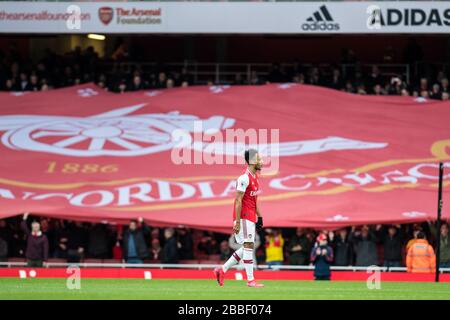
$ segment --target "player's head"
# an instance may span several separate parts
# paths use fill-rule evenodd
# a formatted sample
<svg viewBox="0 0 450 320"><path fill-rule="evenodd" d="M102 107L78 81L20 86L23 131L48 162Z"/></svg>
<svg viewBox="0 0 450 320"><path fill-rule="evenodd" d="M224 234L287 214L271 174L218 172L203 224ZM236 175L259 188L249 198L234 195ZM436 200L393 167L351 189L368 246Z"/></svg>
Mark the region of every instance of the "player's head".
<svg viewBox="0 0 450 320"><path fill-rule="evenodd" d="M253 167L255 171L259 171L262 169L263 163L262 159L258 151L254 149L248 149L247 151L246 149L244 156L245 156L245 160L248 165L249 166Z"/></svg>

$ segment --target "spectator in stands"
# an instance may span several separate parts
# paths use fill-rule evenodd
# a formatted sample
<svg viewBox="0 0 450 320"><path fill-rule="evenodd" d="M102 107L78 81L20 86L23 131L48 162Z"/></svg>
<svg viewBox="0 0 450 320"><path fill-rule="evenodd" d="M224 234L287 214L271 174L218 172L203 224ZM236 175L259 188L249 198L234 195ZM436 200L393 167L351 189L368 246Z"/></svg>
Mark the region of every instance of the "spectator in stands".
<svg viewBox="0 0 450 320"><path fill-rule="evenodd" d="M428 79L424 77L422 77L419 82L419 86L417 91L420 93L425 92L429 93L429 88Z"/></svg>
<svg viewBox="0 0 450 320"><path fill-rule="evenodd" d="M177 240L175 236L175 230L172 228L166 228L164 231L165 243L163 248L162 257L162 262L165 263L178 263L179 256L178 251Z"/></svg>
<svg viewBox="0 0 450 320"><path fill-rule="evenodd" d="M300 84L305 84L305 75L302 73L296 73L294 76L292 81L295 83Z"/></svg>
<svg viewBox="0 0 450 320"><path fill-rule="evenodd" d="M15 84L13 79L7 79L5 83L5 85L4 90L9 92L14 91L15 91Z"/></svg>
<svg viewBox="0 0 450 320"><path fill-rule="evenodd" d="M436 264L436 259L434 251L431 245L427 241L424 233L421 231L417 233L417 238L408 250L407 255L406 263L408 272L419 273L431 273L435 272Z"/></svg>
<svg viewBox="0 0 450 320"><path fill-rule="evenodd" d="M447 92L443 92L442 95L442 100L445 101L449 100L449 98L450 94Z"/></svg>
<svg viewBox="0 0 450 320"><path fill-rule="evenodd" d="M19 90L22 91L30 91L31 89L31 87L29 83L27 74L25 72L21 72L19 76Z"/></svg>
<svg viewBox="0 0 450 320"><path fill-rule="evenodd" d="M155 260L161 260L162 250L159 239L155 238L151 240L150 258L150 259Z"/></svg>
<svg viewBox="0 0 450 320"><path fill-rule="evenodd" d="M68 249L67 245L68 241L68 234L66 229L64 225L61 228L57 230L56 239L56 247L53 256L55 258L63 259L67 259L67 253Z"/></svg>
<svg viewBox="0 0 450 320"><path fill-rule="evenodd" d="M306 236L304 228L297 228L296 233L290 240L288 244L289 260L289 265L305 265L309 264L309 258L311 250L311 244L309 240Z"/></svg>
<svg viewBox="0 0 450 320"><path fill-rule="evenodd" d="M170 79L167 79L166 84L166 88L168 89L173 88L175 87L175 83L173 79L172 78L168 78Z"/></svg>
<svg viewBox="0 0 450 320"><path fill-rule="evenodd" d="M46 91L50 90L50 86L46 83L44 82L41 87L41 91Z"/></svg>
<svg viewBox="0 0 450 320"><path fill-rule="evenodd" d="M11 249L12 245L13 235L12 231L7 224L6 220L4 219L0 219L0 238L4 240L7 244L6 252L7 250L8 254L11 254Z"/></svg>
<svg viewBox="0 0 450 320"><path fill-rule="evenodd" d="M165 72L161 72L158 74L158 78L155 84L155 87L159 89L161 89L166 88L167 84L167 74Z"/></svg>
<svg viewBox="0 0 450 320"><path fill-rule="evenodd" d="M125 79L122 79L120 83L119 82L118 91L120 93L125 93L127 91L127 87Z"/></svg>
<svg viewBox="0 0 450 320"><path fill-rule="evenodd" d="M40 87L39 81L37 76L35 73L30 75L29 91L40 91L41 88Z"/></svg>
<svg viewBox="0 0 450 320"><path fill-rule="evenodd" d="M450 91L449 82L447 78L443 78L440 83L441 85L441 91L444 93L450 93Z"/></svg>
<svg viewBox="0 0 450 320"><path fill-rule="evenodd" d="M278 230L266 229L265 243L266 255L266 263L270 268L277 269L277 265L278 266L283 264L284 256L283 251L284 243L284 239L280 231Z"/></svg>
<svg viewBox="0 0 450 320"><path fill-rule="evenodd" d="M144 221L142 217L137 220L131 220L127 229L123 233L123 256L127 263L140 264L148 257L149 253L146 239L150 232Z"/></svg>
<svg viewBox="0 0 450 320"><path fill-rule="evenodd" d="M118 238L112 250L113 259L116 260L123 260L124 262L123 256L123 252L121 243L120 238Z"/></svg>
<svg viewBox="0 0 450 320"><path fill-rule="evenodd" d="M356 230L356 227L352 227L352 231L350 235L350 240L354 245L354 249L356 257L356 266L370 266L379 264L377 250L377 241L376 236L372 230L368 226L364 225L360 230Z"/></svg>
<svg viewBox="0 0 450 320"><path fill-rule="evenodd" d="M204 255L218 254L219 252L219 248L212 232L205 232L204 233L197 247L198 251Z"/></svg>
<svg viewBox="0 0 450 320"><path fill-rule="evenodd" d="M381 74L378 66L377 65L373 65L371 69L371 73L368 76L365 82L365 84L369 90L372 89L375 89L376 86L379 85L381 86L383 82ZM372 91L368 93L376 93L372 90Z"/></svg>
<svg viewBox="0 0 450 320"><path fill-rule="evenodd" d="M313 248L311 254L310 260L314 265L314 280L330 280L331 274L330 265L333 260L333 252L332 247L328 246L327 237L325 233L320 233L316 240L316 244Z"/></svg>
<svg viewBox="0 0 450 320"><path fill-rule="evenodd" d="M220 243L220 259L221 261L225 261L229 259L233 252L229 246L229 245L228 241L224 240Z"/></svg>
<svg viewBox="0 0 450 320"><path fill-rule="evenodd" d="M177 235L178 239L179 257L181 260L186 259L191 260L189 259L193 259L193 248L194 246L191 232L185 228L182 228L178 230Z"/></svg>
<svg viewBox="0 0 450 320"><path fill-rule="evenodd" d="M375 84L372 90L372 93L375 95L384 95L385 93L381 85L379 84Z"/></svg>
<svg viewBox="0 0 450 320"><path fill-rule="evenodd" d="M394 267L401 267L402 258L403 238L403 234L399 225L392 225L383 227L382 225L377 225L376 229L378 238L382 244L384 249L384 266L389 268Z"/></svg>
<svg viewBox="0 0 450 320"><path fill-rule="evenodd" d="M348 80L347 80L345 84L345 86L343 90L344 91L348 93L355 93L356 91L353 85L352 81Z"/></svg>
<svg viewBox="0 0 450 320"><path fill-rule="evenodd" d="M87 231L84 226L82 222L76 221L78 222L69 222L67 225L67 259L69 263L74 262L72 263L77 263L83 260L87 247L88 236Z"/></svg>
<svg viewBox="0 0 450 320"><path fill-rule="evenodd" d="M107 228L106 224L95 223L89 232L88 239L88 254L90 258L97 259L107 259L109 252L109 232Z"/></svg>
<svg viewBox="0 0 450 320"><path fill-rule="evenodd" d="M440 233L440 262L439 267L442 268L450 268L450 246L449 227L447 223L441 225ZM436 227L434 223L430 223L430 229L432 234L435 239L437 234L436 230Z"/></svg>
<svg viewBox="0 0 450 320"><path fill-rule="evenodd" d="M432 89L430 93L430 99L438 100L442 100L442 92L441 94L439 83L438 85L437 83L432 86Z"/></svg>
<svg viewBox="0 0 450 320"><path fill-rule="evenodd" d="M337 235L335 236L334 232L330 232L328 233L330 244L333 250L334 254L334 265L339 266L349 266L353 265L353 254L354 256L353 244L349 240L349 234L347 228L343 228L339 230Z"/></svg>
<svg viewBox="0 0 450 320"><path fill-rule="evenodd" d="M27 237L27 243L25 255L27 262L27 267L43 267L43 265L48 259L48 250L49 246L47 237L41 232L39 222L33 221L31 225L31 231L27 224L28 213L23 214L23 219L21 223L21 227L23 231Z"/></svg>
<svg viewBox="0 0 450 320"><path fill-rule="evenodd" d="M341 76L341 71L337 68L333 68L332 74L331 78L328 83L328 87L331 88L338 90L341 90L344 86L343 80Z"/></svg>
<svg viewBox="0 0 450 320"><path fill-rule="evenodd" d="M8 256L8 244L1 236L0 238L0 262L4 262Z"/></svg>
<svg viewBox="0 0 450 320"><path fill-rule="evenodd" d="M130 91L136 91L141 90L145 88L144 83L143 83L140 75L139 74L135 74L137 75L134 75L132 84L130 88Z"/></svg>

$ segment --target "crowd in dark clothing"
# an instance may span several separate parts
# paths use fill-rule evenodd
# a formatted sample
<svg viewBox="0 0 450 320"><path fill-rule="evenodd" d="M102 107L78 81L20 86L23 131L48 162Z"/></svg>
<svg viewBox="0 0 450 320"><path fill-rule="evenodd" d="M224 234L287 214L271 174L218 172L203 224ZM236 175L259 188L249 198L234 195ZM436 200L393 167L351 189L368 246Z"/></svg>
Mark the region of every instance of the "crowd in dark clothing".
<svg viewBox="0 0 450 320"><path fill-rule="evenodd" d="M215 262L227 260L233 252L230 235L185 228L162 228L149 226L141 219L131 221L127 226L101 223L86 223L64 220L23 216L0 220L0 260L11 258L26 258L35 262L39 260L46 261L50 258L63 259L69 262L79 262L88 259L112 259L117 262L140 263L148 262L177 263L195 260L211 260ZM323 239L331 249L327 258L327 264L338 266L368 266L377 265L389 267L398 267L405 266L405 257L407 250L415 241L419 233L423 233L430 244L436 247L435 241L437 233L434 222L424 222L415 224L393 225L355 226L332 230L317 230L306 228L286 228L278 230L285 240L282 250L284 250L284 264L295 265L310 265L322 259L314 254ZM441 228L441 267L450 267L450 244L448 225L444 223ZM265 252L267 242L256 251L257 263L265 263ZM264 229L258 237L266 239Z"/></svg>
<svg viewBox="0 0 450 320"><path fill-rule="evenodd" d="M13 45L9 50L0 53L0 91L42 91L90 82L94 82L106 90L120 93L137 90L182 87L198 84L215 85L219 84L256 85L268 83L283 83L290 82L322 86L351 93L379 95L397 95L421 97L427 99L448 100L450 91L448 76L445 70L428 71L411 75L407 82L405 73L383 72L376 63L368 68L356 58L352 50L346 50L341 60L341 64L316 66L297 62L288 64L273 63L270 70L252 70L249 74L237 73L233 77L217 83L211 78L194 81L193 74L185 67L176 68L160 63L154 63L150 69L144 69L141 63L131 63L133 57L128 54L119 46L112 56L107 58L100 58L91 46L83 50L79 47L63 55L58 55L50 50L46 50L43 58L36 63L21 57ZM419 61L423 55L420 48L409 48L404 59L405 65L410 63L410 70L413 63ZM382 58L381 64L390 64L393 60L388 49Z"/></svg>

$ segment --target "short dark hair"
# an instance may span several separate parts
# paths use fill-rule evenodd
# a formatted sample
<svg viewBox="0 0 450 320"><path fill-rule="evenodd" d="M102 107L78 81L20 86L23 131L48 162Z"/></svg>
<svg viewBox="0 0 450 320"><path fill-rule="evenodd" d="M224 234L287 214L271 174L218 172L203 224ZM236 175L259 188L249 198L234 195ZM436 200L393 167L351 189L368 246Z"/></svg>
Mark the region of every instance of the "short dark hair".
<svg viewBox="0 0 450 320"><path fill-rule="evenodd" d="M424 232L420 231L417 233L417 239L425 239L425 235Z"/></svg>
<svg viewBox="0 0 450 320"><path fill-rule="evenodd" d="M250 164L250 160L254 158L254 156L259 152L255 149L249 149L245 151L245 160L247 164Z"/></svg>

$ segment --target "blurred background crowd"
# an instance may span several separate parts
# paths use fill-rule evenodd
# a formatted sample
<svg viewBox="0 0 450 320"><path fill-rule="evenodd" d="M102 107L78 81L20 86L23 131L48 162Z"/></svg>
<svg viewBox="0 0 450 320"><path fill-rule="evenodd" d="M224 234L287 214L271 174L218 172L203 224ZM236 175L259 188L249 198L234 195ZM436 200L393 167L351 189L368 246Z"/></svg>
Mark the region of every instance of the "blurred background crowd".
<svg viewBox="0 0 450 320"><path fill-rule="evenodd" d="M341 54L340 63L328 64L304 64L297 60L284 63L274 63L259 68L249 66L247 71L226 72L226 77L221 77L218 84L217 75L198 71L196 65L171 64L146 60L139 62L142 58L122 42L110 56L100 58L94 47L90 46L84 49L78 46L64 54L58 54L49 49L44 50L42 58L34 62L30 59L22 56L13 43L7 49L0 49L0 91L42 91L85 83L93 82L106 90L120 93L146 89L157 89L189 86L201 84L206 85L259 85L269 83L285 83L289 82L322 86L351 93L359 94L412 96L440 100L448 100L450 92L447 69L428 68L425 64L419 68L414 64L423 59L422 47L412 40L406 48L401 60L411 71L407 74L390 69L383 70L379 67L396 61L394 49L388 46L380 58L381 64L363 64L352 49L344 49Z"/></svg>
<svg viewBox="0 0 450 320"><path fill-rule="evenodd" d="M42 217L26 215L0 220L0 260L5 261L16 261L35 260L63 262L158 263L216 263L227 260L239 246L231 234L224 234L181 227L177 228L162 228L146 225L142 219L133 220L127 225L122 225L103 223L87 223ZM275 268L279 265L310 265L313 251L320 245L328 245L332 251L330 264L337 266L367 266L376 265L390 267L400 267L406 265L407 252L413 245L426 243L435 248L437 232L434 222L398 225L369 225L348 227L336 230L316 230L308 228L284 228L280 229L266 228L256 236L256 260L258 264L266 264ZM450 244L447 224L443 223L440 230L441 236L441 267L450 268Z"/></svg>

